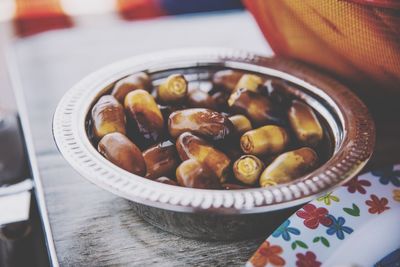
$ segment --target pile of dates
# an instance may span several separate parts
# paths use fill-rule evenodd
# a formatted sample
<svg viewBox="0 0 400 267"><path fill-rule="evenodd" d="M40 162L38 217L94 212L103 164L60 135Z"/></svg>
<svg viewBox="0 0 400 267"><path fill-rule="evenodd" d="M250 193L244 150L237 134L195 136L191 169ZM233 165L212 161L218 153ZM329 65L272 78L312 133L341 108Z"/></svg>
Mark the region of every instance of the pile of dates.
<svg viewBox="0 0 400 267"><path fill-rule="evenodd" d="M285 81L274 78L267 78L254 74L231 70L222 70L214 73L210 82L188 82L184 75L177 73L169 76L156 85L145 72L140 72L124 78L115 83L110 93L99 98L91 111L90 129L92 142L103 156L114 164L127 171L158 182L192 188L209 189L240 189L260 186L265 187L289 182L315 169L321 163L316 149L325 137L322 125L312 108L289 92L289 86Z"/></svg>

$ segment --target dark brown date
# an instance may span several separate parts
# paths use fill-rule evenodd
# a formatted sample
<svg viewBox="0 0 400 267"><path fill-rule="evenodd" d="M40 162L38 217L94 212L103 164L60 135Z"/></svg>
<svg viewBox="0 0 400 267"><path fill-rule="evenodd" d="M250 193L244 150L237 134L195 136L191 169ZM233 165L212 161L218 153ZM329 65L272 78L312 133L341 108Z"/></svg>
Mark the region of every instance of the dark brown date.
<svg viewBox="0 0 400 267"><path fill-rule="evenodd" d="M178 168L176 169L176 173L177 181L179 185L191 188L206 189L217 189L222 188L218 179L209 168L195 159L188 159L180 164Z"/></svg>
<svg viewBox="0 0 400 267"><path fill-rule="evenodd" d="M136 125L139 132L145 140L149 140L155 142L160 141L163 132L164 120L159 108L154 99L147 91L141 89L137 89L129 93L125 98L125 107L130 117Z"/></svg>
<svg viewBox="0 0 400 267"><path fill-rule="evenodd" d="M239 113L244 114L249 118L255 123L259 125L263 125L269 123L284 124L283 112L276 106L267 97L244 88L242 88L232 93L228 100L228 105L235 111Z"/></svg>
<svg viewBox="0 0 400 267"><path fill-rule="evenodd" d="M202 136L208 139L213 140L221 140L226 138L234 129L232 124L230 120L225 116L215 111L209 109L197 108L187 109L173 112L170 116L168 122L169 133L173 138L177 138L181 134L185 132L191 132Z"/></svg>
<svg viewBox="0 0 400 267"><path fill-rule="evenodd" d="M152 147L143 152L143 156L146 164L147 169L146 178L154 179L163 176L167 176L172 173L173 174L179 162L179 157L176 150L175 144L169 141L165 141L158 144Z"/></svg>
<svg viewBox="0 0 400 267"><path fill-rule="evenodd" d="M114 97L109 95L105 95L100 98L97 103L93 106L91 114L92 118L93 132L96 138L100 139L107 134L113 132L119 132L126 135L126 120L123 107Z"/></svg>
<svg viewBox="0 0 400 267"><path fill-rule="evenodd" d="M213 83L216 85L222 86L226 91L232 92L235 88L237 84L241 77L242 77L243 73L237 71L229 70L224 70L216 72L213 76Z"/></svg>
<svg viewBox="0 0 400 267"><path fill-rule="evenodd" d="M124 135L118 132L114 132L106 135L101 139L98 145L98 151L107 159L119 167L125 170L135 174L143 176L146 172L146 167L144 159L141 152L137 146L132 142Z"/></svg>
<svg viewBox="0 0 400 267"><path fill-rule="evenodd" d="M129 76L122 79L117 82L114 87L111 93L120 103L124 103L125 96L130 92L137 89L143 89L149 92L151 91L152 86L151 81L149 77L146 73L142 72L141 72Z"/></svg>
<svg viewBox="0 0 400 267"><path fill-rule="evenodd" d="M231 160L225 154L208 143L203 139L192 134L187 131L179 136L176 142L176 147L179 155L182 160L195 159L201 163L205 165L213 172L216 177L218 177L221 183L225 181L229 173L229 169Z"/></svg>

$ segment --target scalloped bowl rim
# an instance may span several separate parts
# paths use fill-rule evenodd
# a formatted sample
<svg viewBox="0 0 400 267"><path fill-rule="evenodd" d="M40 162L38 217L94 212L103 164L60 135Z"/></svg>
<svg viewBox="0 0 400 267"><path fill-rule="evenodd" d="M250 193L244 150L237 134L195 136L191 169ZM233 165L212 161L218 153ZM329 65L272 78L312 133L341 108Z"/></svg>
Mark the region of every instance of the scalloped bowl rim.
<svg viewBox="0 0 400 267"><path fill-rule="evenodd" d="M374 124L364 104L344 86L333 80L306 68L305 74L303 75L304 66L295 62L287 61L287 65L300 69L298 73L292 74L270 65L281 60L259 56L245 51L228 48L192 48L157 52L128 58L105 67L89 75L74 86L63 96L56 109L53 119L53 135L59 151L70 164L75 169L86 179L112 193L140 204L180 212L207 212L221 214L242 214L267 212L296 206L307 202L327 192L351 179L365 166L372 154L375 138ZM159 183L128 172L116 166L100 155L90 142L85 129L86 117L94 99L108 86L117 80L134 72L162 69L172 63L176 67L197 64L222 64L226 67L237 68L245 67L249 70L283 78L315 92L336 109L344 128L342 142L330 159L314 171L289 183L272 187L235 190L210 190L186 188ZM315 76L317 80L336 88L329 95L305 79L309 75Z"/></svg>

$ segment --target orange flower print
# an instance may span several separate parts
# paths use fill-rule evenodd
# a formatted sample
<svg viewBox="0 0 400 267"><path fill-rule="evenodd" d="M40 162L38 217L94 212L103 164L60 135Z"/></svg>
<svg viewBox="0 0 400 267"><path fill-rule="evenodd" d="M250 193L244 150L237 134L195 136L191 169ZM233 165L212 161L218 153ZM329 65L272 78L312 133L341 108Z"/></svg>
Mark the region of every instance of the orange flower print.
<svg viewBox="0 0 400 267"><path fill-rule="evenodd" d="M387 198L384 197L380 198L379 198L375 195L373 194L369 197L371 198L370 200L366 200L365 203L370 207L368 210L369 213L374 214L379 214L390 208L387 206L388 202Z"/></svg>
<svg viewBox="0 0 400 267"><path fill-rule="evenodd" d="M393 192L393 199L398 202L400 202L400 189L394 189Z"/></svg>
<svg viewBox="0 0 400 267"><path fill-rule="evenodd" d="M280 246L276 245L271 245L268 241L264 241L262 245L260 247L250 259L250 261L253 265L254 267L275 266L283 266L285 265L285 261L282 257L278 256L283 252L283 250Z"/></svg>

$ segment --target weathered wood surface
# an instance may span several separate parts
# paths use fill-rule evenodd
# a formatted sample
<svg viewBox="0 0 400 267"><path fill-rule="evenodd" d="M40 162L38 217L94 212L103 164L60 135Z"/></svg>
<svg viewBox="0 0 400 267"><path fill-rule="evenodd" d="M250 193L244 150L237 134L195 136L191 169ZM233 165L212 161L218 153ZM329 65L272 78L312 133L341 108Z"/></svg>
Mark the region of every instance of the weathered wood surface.
<svg viewBox="0 0 400 267"><path fill-rule="evenodd" d="M43 182L47 206L58 258L61 266L92 266L115 265L144 266L226 266L243 265L263 239L234 242L206 242L186 239L163 232L143 221L134 214L129 202L100 189L84 179L71 168L58 152L52 138L51 129L52 116L58 102L67 89L89 73L111 62L134 55L155 50L192 46L222 46L243 48L248 50L266 54L270 52L252 18L246 12L232 12L234 13L189 16L128 23L109 17L91 18L79 21L74 29L51 32L18 41L15 46L18 64L20 69L40 172Z"/></svg>

